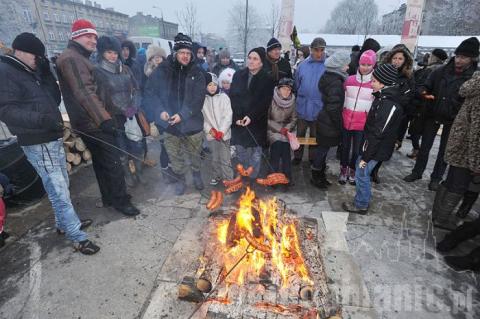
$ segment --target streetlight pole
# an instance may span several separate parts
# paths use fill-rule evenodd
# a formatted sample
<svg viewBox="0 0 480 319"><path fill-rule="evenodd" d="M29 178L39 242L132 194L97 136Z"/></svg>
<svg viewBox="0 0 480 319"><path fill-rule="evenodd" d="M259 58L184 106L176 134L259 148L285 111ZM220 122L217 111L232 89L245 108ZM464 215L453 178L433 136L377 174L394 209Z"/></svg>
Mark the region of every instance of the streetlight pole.
<svg viewBox="0 0 480 319"><path fill-rule="evenodd" d="M244 64L246 64L247 56L247 46L248 28L248 6L249 8L248 2L250 1L246 0L245 18L245 22L244 39Z"/></svg>

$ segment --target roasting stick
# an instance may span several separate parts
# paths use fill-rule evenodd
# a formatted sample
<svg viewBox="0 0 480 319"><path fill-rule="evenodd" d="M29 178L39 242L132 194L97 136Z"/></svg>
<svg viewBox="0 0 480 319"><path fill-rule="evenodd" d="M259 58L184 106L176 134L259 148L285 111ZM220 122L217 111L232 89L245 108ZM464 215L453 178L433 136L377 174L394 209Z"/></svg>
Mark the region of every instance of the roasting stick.
<svg viewBox="0 0 480 319"><path fill-rule="evenodd" d="M248 254L251 254L257 249L253 247L250 251L251 246L250 244L246 247L244 255L243 253L243 255L232 267L224 276L221 276L221 278L219 282L215 284L215 285L209 293L208 293L203 302L200 302L188 318L189 319L191 319L194 315L203 305L208 299L218 288L233 271L243 260Z"/></svg>

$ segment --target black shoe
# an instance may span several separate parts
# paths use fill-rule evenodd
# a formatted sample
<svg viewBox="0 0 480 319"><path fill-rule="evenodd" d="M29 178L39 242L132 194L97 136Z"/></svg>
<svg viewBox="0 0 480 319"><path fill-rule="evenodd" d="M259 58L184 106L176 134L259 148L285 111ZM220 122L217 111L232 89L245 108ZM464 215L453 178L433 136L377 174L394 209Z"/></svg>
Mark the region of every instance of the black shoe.
<svg viewBox="0 0 480 319"><path fill-rule="evenodd" d="M448 235L446 235L444 239L441 241L437 243L436 248L438 251L444 253L452 250L460 244L460 242L459 242L452 237Z"/></svg>
<svg viewBox="0 0 480 319"><path fill-rule="evenodd" d="M81 220L80 230L86 229L88 227L93 223L93 220L91 219L83 219L85 220ZM65 233L66 232L58 228L56 230L58 235L64 235Z"/></svg>
<svg viewBox="0 0 480 319"><path fill-rule="evenodd" d="M138 209L129 202L125 203L127 204L121 205L115 205L113 206L115 210L116 210L127 216L135 216L139 214L140 212Z"/></svg>
<svg viewBox="0 0 480 319"><path fill-rule="evenodd" d="M374 169L371 174L371 181L376 184L380 184L380 180L378 174L378 169Z"/></svg>
<svg viewBox="0 0 480 319"><path fill-rule="evenodd" d="M302 159L296 158L295 157L292 161L292 164L295 166L297 166L301 164Z"/></svg>
<svg viewBox="0 0 480 319"><path fill-rule="evenodd" d="M462 194L455 193L448 191L444 185L440 185L439 189L436 193L432 209L432 220L435 227L448 230L455 230L457 227L457 217L453 213L453 212L463 196Z"/></svg>
<svg viewBox="0 0 480 319"><path fill-rule="evenodd" d="M463 199L461 205L458 210L456 214L457 217L461 218L465 218L469 213L479 196L479 192L466 191L463 197Z"/></svg>
<svg viewBox="0 0 480 319"><path fill-rule="evenodd" d="M342 208L346 211L350 213L354 213L362 215L366 215L368 213L368 209L361 209L356 207L353 203L343 202L342 204Z"/></svg>
<svg viewBox="0 0 480 319"><path fill-rule="evenodd" d="M328 188L328 185L324 182L326 182L326 180L322 174L322 171L320 170L316 170L312 169L311 172L312 176L310 180L310 183L316 187L320 189L324 190Z"/></svg>
<svg viewBox="0 0 480 319"><path fill-rule="evenodd" d="M422 179L422 176L420 176L417 174L412 172L412 173L406 176L405 176L403 180L407 182L414 182L414 181Z"/></svg>
<svg viewBox="0 0 480 319"><path fill-rule="evenodd" d="M477 272L480 271L480 246L465 256L445 256L444 259L446 263L456 271L466 271L468 270Z"/></svg>
<svg viewBox="0 0 480 319"><path fill-rule="evenodd" d="M1 234L0 232L0 238L4 239L5 240L9 238L10 236L10 234L5 231L4 230Z"/></svg>
<svg viewBox="0 0 480 319"><path fill-rule="evenodd" d="M83 254L88 255L92 255L97 253L100 249L100 247L96 245L92 242L89 240L85 240L80 242L79 242L74 245L74 249L77 251L81 252Z"/></svg>
<svg viewBox="0 0 480 319"><path fill-rule="evenodd" d="M440 183L442 181L438 180L431 180L429 183L428 188L430 191L434 191L435 192L439 189Z"/></svg>

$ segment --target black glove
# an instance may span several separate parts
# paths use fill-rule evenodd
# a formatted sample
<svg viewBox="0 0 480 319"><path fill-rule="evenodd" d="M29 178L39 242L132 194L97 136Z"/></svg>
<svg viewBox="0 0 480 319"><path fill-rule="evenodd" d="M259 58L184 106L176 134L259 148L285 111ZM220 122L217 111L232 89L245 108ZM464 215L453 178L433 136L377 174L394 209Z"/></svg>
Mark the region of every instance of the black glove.
<svg viewBox="0 0 480 319"><path fill-rule="evenodd" d="M103 121L100 125L100 129L105 133L110 134L115 134L116 130L116 128L113 120L111 119Z"/></svg>
<svg viewBox="0 0 480 319"><path fill-rule="evenodd" d="M63 129L63 125L62 121L55 115L53 114L42 114L40 120L42 127L47 128L53 131L60 131Z"/></svg>

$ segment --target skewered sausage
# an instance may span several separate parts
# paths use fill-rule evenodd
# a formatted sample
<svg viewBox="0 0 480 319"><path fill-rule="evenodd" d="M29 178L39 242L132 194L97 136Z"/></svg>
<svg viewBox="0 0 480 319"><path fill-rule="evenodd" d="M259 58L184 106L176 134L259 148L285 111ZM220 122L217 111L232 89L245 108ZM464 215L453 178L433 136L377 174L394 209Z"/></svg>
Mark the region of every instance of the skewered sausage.
<svg viewBox="0 0 480 319"><path fill-rule="evenodd" d="M241 177L239 174L238 176L231 180L224 180L223 183L225 187L228 187L238 183L241 182Z"/></svg>
<svg viewBox="0 0 480 319"><path fill-rule="evenodd" d="M226 194L230 194L238 191L243 187L243 182L239 182L239 183L232 185L225 190L225 192Z"/></svg>
<svg viewBox="0 0 480 319"><path fill-rule="evenodd" d="M217 194L217 192L212 190L211 192L211 196L209 201L206 206L206 208L210 210L213 204L216 200Z"/></svg>

